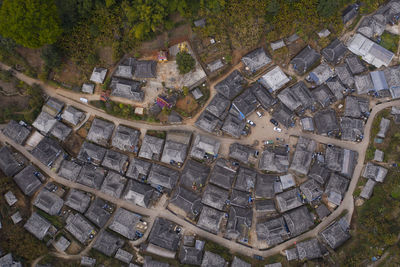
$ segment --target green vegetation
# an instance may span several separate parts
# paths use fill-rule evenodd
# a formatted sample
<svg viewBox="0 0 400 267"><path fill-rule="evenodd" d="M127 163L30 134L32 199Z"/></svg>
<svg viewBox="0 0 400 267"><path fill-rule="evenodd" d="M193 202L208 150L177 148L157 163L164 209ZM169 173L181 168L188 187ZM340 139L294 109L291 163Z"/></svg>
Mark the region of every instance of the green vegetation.
<svg viewBox="0 0 400 267"><path fill-rule="evenodd" d="M80 264L80 260L73 261L69 260L70 261L60 258L56 257L50 254L47 254L49 255L44 256L39 263L39 264L43 265L47 265L57 267L72 267L79 266Z"/></svg>
<svg viewBox="0 0 400 267"><path fill-rule="evenodd" d="M194 69L195 65L195 61L193 57L187 52L182 51L184 52L179 52L176 57L176 60L180 74L185 74L189 72Z"/></svg>
<svg viewBox="0 0 400 267"><path fill-rule="evenodd" d="M62 229L65 225L65 223L60 216L52 216L43 211L39 209L36 209L36 212L40 215L46 219L53 225L58 229Z"/></svg>
<svg viewBox="0 0 400 267"><path fill-rule="evenodd" d="M395 35L385 31L382 35L381 38L381 44L383 47L396 54L397 52L397 51L399 40L400 37L397 35Z"/></svg>
<svg viewBox="0 0 400 267"><path fill-rule="evenodd" d="M107 266L121 266L121 262L115 258L109 257L94 249L91 249L88 256L96 259L96 266L102 266L100 265Z"/></svg>

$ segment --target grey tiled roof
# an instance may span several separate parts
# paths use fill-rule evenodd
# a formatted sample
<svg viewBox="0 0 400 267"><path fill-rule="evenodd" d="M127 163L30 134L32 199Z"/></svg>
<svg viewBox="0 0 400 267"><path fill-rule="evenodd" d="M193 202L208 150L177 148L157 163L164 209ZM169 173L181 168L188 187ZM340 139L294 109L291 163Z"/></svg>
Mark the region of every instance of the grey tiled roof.
<svg viewBox="0 0 400 267"><path fill-rule="evenodd" d="M31 132L29 129L24 126L20 125L20 124L13 120L10 120L10 121L7 125L2 131L4 135L11 139L18 144L23 144L26 140L30 134Z"/></svg>

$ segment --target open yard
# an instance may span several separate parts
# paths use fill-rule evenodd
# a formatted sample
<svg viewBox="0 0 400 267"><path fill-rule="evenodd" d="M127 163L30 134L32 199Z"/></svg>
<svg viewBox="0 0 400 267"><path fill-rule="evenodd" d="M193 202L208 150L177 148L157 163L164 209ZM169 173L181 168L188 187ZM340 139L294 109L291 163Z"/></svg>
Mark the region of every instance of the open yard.
<svg viewBox="0 0 400 267"><path fill-rule="evenodd" d="M397 35L392 34L388 32L384 32L381 37L381 43L380 43L383 47L396 54L399 42L399 39L400 37Z"/></svg>

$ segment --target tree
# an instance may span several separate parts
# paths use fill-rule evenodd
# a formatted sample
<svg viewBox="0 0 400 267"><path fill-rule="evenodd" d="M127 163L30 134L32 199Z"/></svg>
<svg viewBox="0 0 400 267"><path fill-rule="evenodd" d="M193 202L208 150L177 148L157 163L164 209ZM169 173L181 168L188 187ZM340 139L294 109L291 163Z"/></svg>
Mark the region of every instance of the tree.
<svg viewBox="0 0 400 267"><path fill-rule="evenodd" d="M185 74L189 72L194 69L195 65L195 61L194 59L189 53L185 52L179 52L176 56L176 60L180 74Z"/></svg>
<svg viewBox="0 0 400 267"><path fill-rule="evenodd" d="M318 4L317 9L318 13L323 17L330 17L336 14L338 9L338 4L337 0L320 0Z"/></svg>
<svg viewBox="0 0 400 267"><path fill-rule="evenodd" d="M44 61L46 66L48 69L52 69L57 67L60 66L61 62L61 54L59 50L56 46L52 45L50 45L43 48L41 53L41 57Z"/></svg>
<svg viewBox="0 0 400 267"><path fill-rule="evenodd" d="M58 12L54 1L48 0L4 0L0 9L0 34L5 37L13 39L16 42L26 47L34 48L38 48L46 44L51 44L55 42L61 34L62 30L60 27L60 20L58 16Z"/></svg>

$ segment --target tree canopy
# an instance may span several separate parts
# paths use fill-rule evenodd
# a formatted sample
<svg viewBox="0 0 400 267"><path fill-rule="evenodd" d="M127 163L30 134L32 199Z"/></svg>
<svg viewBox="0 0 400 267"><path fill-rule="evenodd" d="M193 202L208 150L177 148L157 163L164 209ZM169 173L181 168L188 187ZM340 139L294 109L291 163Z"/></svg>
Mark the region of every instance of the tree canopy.
<svg viewBox="0 0 400 267"><path fill-rule="evenodd" d="M178 69L181 74L185 74L189 72L194 69L195 65L195 61L194 59L189 53L185 52L179 52L176 57L176 61L178 66Z"/></svg>
<svg viewBox="0 0 400 267"><path fill-rule="evenodd" d="M55 42L61 34L62 30L60 26L60 21L58 15L58 11L54 1L48 0L3 0L0 10L0 34L5 37L13 39L17 43L26 47L37 48L47 44L51 44Z"/></svg>

